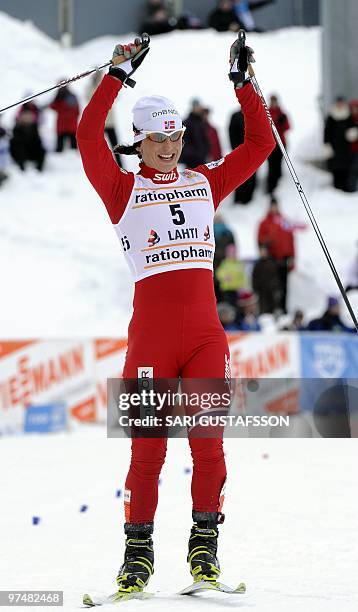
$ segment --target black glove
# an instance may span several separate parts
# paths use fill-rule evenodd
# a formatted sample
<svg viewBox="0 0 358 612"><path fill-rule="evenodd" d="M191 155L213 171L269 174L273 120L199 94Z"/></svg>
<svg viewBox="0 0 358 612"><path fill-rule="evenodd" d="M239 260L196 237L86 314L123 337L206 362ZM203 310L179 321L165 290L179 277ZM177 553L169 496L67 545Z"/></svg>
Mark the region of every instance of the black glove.
<svg viewBox="0 0 358 612"><path fill-rule="evenodd" d="M245 42L246 36L244 30L240 30L238 38L232 45L230 49L230 67L229 78L234 84L235 89L243 87L247 79L246 73L248 68L248 64L256 62L253 56L254 50L250 47L246 46Z"/></svg>
<svg viewBox="0 0 358 612"><path fill-rule="evenodd" d="M112 61L112 65L109 70L109 74L121 80L126 85L133 87L135 86L135 81L130 78L140 65L149 51L149 37L147 34L143 34L141 38L137 37L134 42L128 45L117 45L113 52Z"/></svg>

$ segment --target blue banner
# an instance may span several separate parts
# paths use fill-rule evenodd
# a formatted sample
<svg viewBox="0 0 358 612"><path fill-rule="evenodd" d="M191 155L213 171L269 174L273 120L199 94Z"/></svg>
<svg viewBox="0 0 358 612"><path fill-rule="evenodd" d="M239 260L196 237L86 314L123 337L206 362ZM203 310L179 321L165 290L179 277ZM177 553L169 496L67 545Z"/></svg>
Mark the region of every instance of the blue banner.
<svg viewBox="0 0 358 612"><path fill-rule="evenodd" d="M301 378L329 378L334 379L347 378L358 379L358 335L354 334L345 334L321 333L308 332L299 334L300 340L301 370Z"/></svg>
<svg viewBox="0 0 358 612"><path fill-rule="evenodd" d="M53 403L55 404L41 405L32 405L27 408L25 412L24 432L30 432L45 433L61 431L66 429L67 421L67 414L66 405L62 403Z"/></svg>

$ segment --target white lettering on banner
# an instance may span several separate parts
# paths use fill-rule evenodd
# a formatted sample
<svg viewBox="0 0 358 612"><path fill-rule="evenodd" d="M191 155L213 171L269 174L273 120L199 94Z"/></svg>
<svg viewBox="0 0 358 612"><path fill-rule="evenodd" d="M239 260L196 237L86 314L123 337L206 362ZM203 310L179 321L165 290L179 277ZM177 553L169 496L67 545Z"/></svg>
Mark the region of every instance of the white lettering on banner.
<svg viewBox="0 0 358 612"><path fill-rule="evenodd" d="M314 345L313 352L313 356L314 366L319 376L323 378L340 378L347 366L347 359L344 346L328 342L318 342Z"/></svg>
<svg viewBox="0 0 358 612"><path fill-rule="evenodd" d="M85 370L84 355L83 346L80 346L42 361L31 364L30 355L22 355L15 361L15 373L8 378L0 382L0 408L4 409L8 409L17 405L27 405L31 403L32 396L54 388L61 383L74 377Z"/></svg>

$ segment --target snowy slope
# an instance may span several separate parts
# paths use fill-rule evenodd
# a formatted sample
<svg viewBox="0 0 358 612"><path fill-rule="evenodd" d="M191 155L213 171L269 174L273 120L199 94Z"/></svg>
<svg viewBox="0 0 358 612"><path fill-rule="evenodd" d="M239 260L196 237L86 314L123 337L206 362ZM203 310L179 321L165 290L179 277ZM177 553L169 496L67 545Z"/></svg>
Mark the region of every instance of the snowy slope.
<svg viewBox="0 0 358 612"><path fill-rule="evenodd" d="M186 561L186 547L191 524L190 476L183 469L191 464L186 439L169 441L168 458L163 471L154 537L156 566L149 590L158 591L156 599L145 602L129 602L124 605L132 612L174 609L183 612L203 612L209 609L225 610L235 608L262 612L354 612L358 605L358 587L356 578L358 517L352 497L357 489L357 451L354 440L285 440L255 439L226 440L229 477L225 503L226 521L220 529L219 547L223 581L234 584L245 579L248 589L246 596L206 595L192 599L175 596L175 592L190 582ZM4 438L0 447L0 491L6 491L1 503L0 534L0 589L51 589L64 590L65 611L74 612L79 608L83 592L113 592L115 576L123 556L123 501L115 496L116 489L123 488L129 452L129 440L105 439L105 432L99 428L87 432L39 437ZM30 521L34 515L41 517L41 523L34 527ZM78 511L82 504L89 505L86 514Z"/></svg>
<svg viewBox="0 0 358 612"><path fill-rule="evenodd" d="M84 175L78 155L69 150L62 155L48 154L45 172L40 176L32 167L23 175L12 166L11 178L0 191L0 259L2 282L0 337L125 335L131 311L132 285L115 236L101 202ZM305 164L305 159L316 157L320 147L321 120L317 100L320 90L320 30L315 29L289 29L250 37L250 44L256 49L257 75L265 95L278 91L294 125L289 140L291 154L338 269L344 278L355 249L358 221L358 196L338 193L331 189L329 176ZM138 73L137 88L123 92L114 106L122 141L131 141L131 119L130 110L139 96L157 93L173 98L183 114L187 113L191 97L200 96L212 109L212 120L219 128L227 152L227 126L230 114L236 107L236 100L227 77L227 53L233 38L231 34L204 31L174 33L153 39L150 54ZM69 75L73 75L108 59L117 40L110 36L92 41L74 49L65 50L30 24L20 22L0 12L0 52L5 67L2 72L1 107L9 104L29 91L38 91ZM327 294L336 293L335 284L312 229L297 233L297 271L291 275L291 308L301 306L311 315L319 314ZM261 186L250 207L233 207L230 197L222 206L224 216L236 233L242 258L256 255L256 225L266 210L267 200ZM286 173L278 192L284 212L294 221L306 221L305 212L290 178ZM49 110L44 112L42 133L47 146L52 151L54 143L54 114ZM84 105L87 83L84 79L73 86ZM5 126L11 126L16 111L11 110L2 116ZM20 53L13 40L21 40L27 54ZM38 100L43 106L51 100L52 95L46 95ZM128 160L128 169L136 170L136 161ZM263 167L259 175L264 177L266 171Z"/></svg>

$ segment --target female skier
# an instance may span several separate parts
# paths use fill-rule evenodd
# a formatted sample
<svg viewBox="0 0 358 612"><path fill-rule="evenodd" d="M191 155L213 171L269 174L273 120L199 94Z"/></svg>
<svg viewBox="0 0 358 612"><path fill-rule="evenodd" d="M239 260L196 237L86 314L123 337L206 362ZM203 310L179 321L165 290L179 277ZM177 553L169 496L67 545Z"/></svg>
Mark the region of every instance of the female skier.
<svg viewBox="0 0 358 612"><path fill-rule="evenodd" d="M139 98L133 109L134 145L117 147L120 154L137 154L140 160L140 169L137 175L119 168L104 138L104 128L107 115L120 90L146 56L141 39L136 39L132 45L116 45L109 74L104 77L84 111L76 134L86 175L104 203L135 281L134 310L128 331L128 347L123 374L124 378L186 378L230 379L228 342L217 314L213 282L214 235L213 228L214 213L222 200L249 178L268 157L275 145L268 119L260 100L246 74L252 50L236 41L230 49L230 77L245 117L245 142L221 160L179 172L177 166L183 144L184 126L173 102L161 96ZM158 481L166 450L166 438L133 438L131 461L125 485L125 556L117 577L119 592L143 591L153 573L154 557L152 536L158 496ZM194 580L216 581L221 571L217 557L218 524L223 522L222 505L226 470L221 436L213 438L188 436L194 465L191 488L193 504L192 511L193 524L189 540L188 563Z"/></svg>

